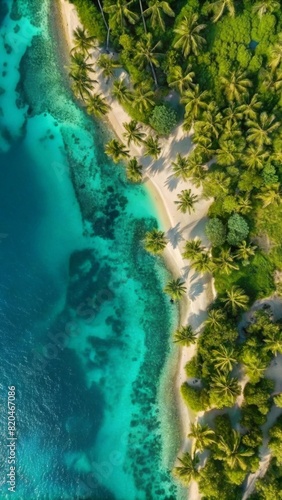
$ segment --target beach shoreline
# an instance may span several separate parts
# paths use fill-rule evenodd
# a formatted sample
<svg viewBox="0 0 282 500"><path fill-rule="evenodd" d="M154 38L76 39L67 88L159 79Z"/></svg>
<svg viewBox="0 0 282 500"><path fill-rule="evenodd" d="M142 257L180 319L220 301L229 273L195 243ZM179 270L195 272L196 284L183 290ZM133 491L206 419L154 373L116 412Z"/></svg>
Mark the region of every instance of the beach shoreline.
<svg viewBox="0 0 282 500"><path fill-rule="evenodd" d="M194 148L191 139L179 124L168 138L159 140L163 152L158 160L149 161L148 157L144 157L142 147L130 146L130 154L137 157L139 162L143 165L144 177L144 184L154 202L162 228L166 233L168 240L168 244L163 256L166 265L174 277L181 277L187 288L187 295L180 306L180 324L185 325L189 323L195 331L199 331L206 316L207 309L214 297L211 276L202 276L190 269L189 262L183 260L182 254L186 240L198 237L207 245L204 229L207 214L211 201L200 198L195 207L195 211L191 215L183 214L177 210L175 203L178 194L183 189L191 189L193 193L200 196L202 192L192 184L175 178L172 174L171 164L175 159L178 153L186 155ZM182 347L179 351L177 364L175 368L174 385L179 417L182 440L181 452L189 450L189 441L187 437L189 426L195 419L196 415L186 407L181 397L180 390L181 386L187 379L185 371L185 365L194 355L196 351L196 346L192 345L188 347ZM106 84L98 69L95 74L95 79L99 82L94 86L96 90L106 98L111 107L107 117L107 122L112 130L120 140L124 140L123 135L124 129L122 124L131 120L120 104L112 97L110 92L111 84ZM60 0L57 6L60 13L62 28L62 37L66 40L65 48L71 50L72 46L72 32L80 24L75 7L66 0ZM100 53L98 49L94 49L91 57L94 63ZM201 496L193 489L193 500L197 500Z"/></svg>

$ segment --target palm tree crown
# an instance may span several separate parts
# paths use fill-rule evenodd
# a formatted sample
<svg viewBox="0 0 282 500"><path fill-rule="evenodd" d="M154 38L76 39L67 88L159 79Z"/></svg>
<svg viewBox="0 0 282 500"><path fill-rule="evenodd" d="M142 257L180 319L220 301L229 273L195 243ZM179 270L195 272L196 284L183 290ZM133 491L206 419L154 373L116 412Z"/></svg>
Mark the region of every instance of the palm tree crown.
<svg viewBox="0 0 282 500"><path fill-rule="evenodd" d="M196 14L192 14L185 17L174 30L176 34L176 38L174 44L174 48L178 49L182 49L182 54L186 57L191 53L198 55L206 41L199 33L206 28L206 24L198 24L198 20L199 16Z"/></svg>
<svg viewBox="0 0 282 500"><path fill-rule="evenodd" d="M87 101L87 112L94 115L99 118L103 117L106 113L107 114L110 109L109 105L101 94L97 94L95 93L90 96L89 97Z"/></svg>
<svg viewBox="0 0 282 500"><path fill-rule="evenodd" d="M182 192L178 194L178 200L174 202L177 206L177 209L184 213L188 212L190 214L192 210L193 212L195 209L194 204L198 201L198 196L192 193L191 189L186 189L181 191Z"/></svg>
<svg viewBox="0 0 282 500"><path fill-rule="evenodd" d="M212 20L214 21L212 22L217 22L221 17L224 13L225 10L228 10L229 15L232 17L236 16L235 15L234 0L216 0L208 5L208 10L213 12L214 16Z"/></svg>
<svg viewBox="0 0 282 500"><path fill-rule="evenodd" d="M79 51L83 53L84 54L88 54L89 56L89 51L95 47L96 45L96 40L94 36L90 36L88 35L86 30L82 28L78 27L73 33L74 37L74 46L72 50L75 51Z"/></svg>
<svg viewBox="0 0 282 500"><path fill-rule="evenodd" d="M150 16L151 24L154 29L159 26L164 32L165 30L164 14L171 17L175 17L175 15L168 2L161 0L154 0L150 2L149 3L149 7L144 11L144 15L146 16Z"/></svg>
<svg viewBox="0 0 282 500"><path fill-rule="evenodd" d="M142 181L142 171L143 167L138 162L136 158L136 157L132 158L131 158L127 164L126 168L126 172L128 180L135 183L138 183Z"/></svg>
<svg viewBox="0 0 282 500"><path fill-rule="evenodd" d="M198 477L197 466L199 462L198 456L194 457L190 457L192 456L187 452L180 458L178 456L178 459L181 464L180 466L173 469L173 473L185 486L189 485L192 480Z"/></svg>
<svg viewBox="0 0 282 500"><path fill-rule="evenodd" d="M174 334L173 341L175 343L179 344L183 346L188 346L195 343L196 342L197 334L195 333L190 325L186 325L188 326L182 326L177 329Z"/></svg>
<svg viewBox="0 0 282 500"><path fill-rule="evenodd" d="M229 101L234 101L241 102L244 95L248 95L248 88L252 87L252 82L246 77L246 72L238 71L233 71L225 77L221 77L221 81L223 85L226 95Z"/></svg>
<svg viewBox="0 0 282 500"><path fill-rule="evenodd" d="M189 438L194 440L193 447L193 449L198 451L201 452L215 442L214 437L214 431L211 429L206 425L202 425L198 423L192 423L188 437Z"/></svg>
<svg viewBox="0 0 282 500"><path fill-rule="evenodd" d="M136 120L132 120L128 123L123 123L124 129L125 127L126 132L123 133L123 136L127 139L127 143L129 147L132 141L134 144L139 145L144 141L145 135L144 131L143 133L141 127Z"/></svg>
<svg viewBox="0 0 282 500"><path fill-rule="evenodd" d="M150 252L154 254L158 254L162 252L165 248L167 244L167 240L164 232L155 228L151 231L148 231L145 236L145 249Z"/></svg>
<svg viewBox="0 0 282 500"><path fill-rule="evenodd" d="M185 293L186 293L187 289L183 281L179 278L175 279L173 279L168 282L164 290L166 293L170 295L173 300L180 300Z"/></svg>
<svg viewBox="0 0 282 500"><path fill-rule="evenodd" d="M248 307L249 298L241 288L236 286L232 286L226 293L226 297L225 297L221 299L223 303L224 303L226 308L231 308L232 314L236 315L239 310L246 310Z"/></svg>
<svg viewBox="0 0 282 500"><path fill-rule="evenodd" d="M126 148L125 145L116 139L111 139L106 145L105 150L106 154L112 158L115 163L117 163L123 159L127 157L129 157L129 152Z"/></svg>

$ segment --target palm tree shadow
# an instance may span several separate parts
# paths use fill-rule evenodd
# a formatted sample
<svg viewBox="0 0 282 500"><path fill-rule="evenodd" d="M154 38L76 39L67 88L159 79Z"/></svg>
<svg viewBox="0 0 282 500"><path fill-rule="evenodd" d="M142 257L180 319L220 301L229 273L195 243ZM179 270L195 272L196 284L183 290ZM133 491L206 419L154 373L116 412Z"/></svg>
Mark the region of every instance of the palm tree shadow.
<svg viewBox="0 0 282 500"><path fill-rule="evenodd" d="M166 185L170 191L173 191L177 186L179 181L180 180L173 175L171 175L166 179L165 183L165 187Z"/></svg>
<svg viewBox="0 0 282 500"><path fill-rule="evenodd" d="M203 217L196 223L191 231L190 236L191 239L194 238L200 234L206 235L205 234L205 227L208 220L208 217Z"/></svg>
<svg viewBox="0 0 282 500"><path fill-rule="evenodd" d="M197 300L196 299L197 297L202 294L204 290L204 286L206 282L207 281L203 278L205 277L202 277L198 279L198 280L191 284L190 288L189 289L189 297L191 301Z"/></svg>
<svg viewBox="0 0 282 500"><path fill-rule="evenodd" d="M166 235L172 246L175 249L178 245L183 239L180 229L180 222L178 222L177 225L167 231Z"/></svg>
<svg viewBox="0 0 282 500"><path fill-rule="evenodd" d="M171 149L171 153L169 157L169 158L173 158L178 153L184 154L184 155L189 153L191 149L192 143L191 137L189 136L184 136L186 137L182 137L179 141L175 141L174 143L174 147Z"/></svg>
<svg viewBox="0 0 282 500"><path fill-rule="evenodd" d="M182 274L184 280L185 278L185 281L188 277L190 270L191 269L189 265L186 266L182 268Z"/></svg>
<svg viewBox="0 0 282 500"><path fill-rule="evenodd" d="M153 174L159 172L163 169L164 165L164 160L162 157L157 160L152 162L152 164L148 166L148 170Z"/></svg>
<svg viewBox="0 0 282 500"><path fill-rule="evenodd" d="M203 310L201 310L196 314L191 314L189 319L189 323L193 329L193 330L197 330L203 324L207 317L207 312Z"/></svg>

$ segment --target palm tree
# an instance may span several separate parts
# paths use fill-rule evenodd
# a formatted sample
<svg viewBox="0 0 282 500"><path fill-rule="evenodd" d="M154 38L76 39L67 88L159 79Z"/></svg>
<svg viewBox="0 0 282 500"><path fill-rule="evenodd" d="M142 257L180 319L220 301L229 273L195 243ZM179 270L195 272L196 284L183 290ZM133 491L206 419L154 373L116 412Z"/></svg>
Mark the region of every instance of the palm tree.
<svg viewBox="0 0 282 500"><path fill-rule="evenodd" d="M144 243L145 241L145 249L149 252L150 252L154 254L158 254L162 253L165 248L167 244L167 240L164 232L155 228L153 230L149 231L146 233Z"/></svg>
<svg viewBox="0 0 282 500"><path fill-rule="evenodd" d="M181 49L185 58L191 53L198 55L206 41L199 33L206 28L206 24L198 24L199 16L194 13L184 17L178 25L174 30L176 34L175 42L173 46L177 49Z"/></svg>
<svg viewBox="0 0 282 500"><path fill-rule="evenodd" d="M187 452L183 454L182 458L178 457L178 459L181 464L182 465L178 467L174 467L173 472L174 476L181 481L183 485L188 486L192 480L197 478L199 474L197 470L197 466L199 462L199 458L197 456L193 457Z"/></svg>
<svg viewBox="0 0 282 500"><path fill-rule="evenodd" d="M135 87L132 100L132 105L133 107L138 109L139 112L144 113L154 106L155 102L154 99L154 93L151 89L149 84L148 83L144 81L137 85Z"/></svg>
<svg viewBox="0 0 282 500"><path fill-rule="evenodd" d="M272 70L273 71L277 70L276 69L280 64L282 60L282 36L280 33L278 37L278 42L276 43L271 51L270 56L270 60L269 64Z"/></svg>
<svg viewBox="0 0 282 500"><path fill-rule="evenodd" d="M201 119L196 122L195 127L195 131L201 135L207 136L212 139L214 138L218 139L219 135L222 131L222 116L217 107L218 106L213 106L209 105L208 109L203 112Z"/></svg>
<svg viewBox="0 0 282 500"><path fill-rule="evenodd" d="M214 437L215 435L214 431L211 429L206 425L202 425L198 423L192 423L191 425L190 432L189 432L187 437L191 439L193 439L193 452L195 450L200 452L204 451L204 449L209 447L211 444L215 443ZM192 451L192 457L194 454Z"/></svg>
<svg viewBox="0 0 282 500"><path fill-rule="evenodd" d="M240 70L236 71L232 71L226 76L221 76L220 80L224 87L224 90L228 100L231 102L234 101L241 102L244 95L248 95L248 88L252 87L252 82L246 76L246 72L243 72Z"/></svg>
<svg viewBox="0 0 282 500"><path fill-rule="evenodd" d="M182 95L184 91L192 88L196 85L193 82L193 78L195 77L195 73L191 70L192 66L189 64L184 72L181 66L175 66L172 68L168 78L169 87L175 88L178 92Z"/></svg>
<svg viewBox="0 0 282 500"><path fill-rule="evenodd" d="M214 263L216 264L216 268L221 272L228 275L234 270L238 270L239 269L238 265L234 263L234 258L231 254L231 252L230 248L227 249L222 247L219 257L218 257L214 259Z"/></svg>
<svg viewBox="0 0 282 500"><path fill-rule="evenodd" d="M181 191L182 192L178 194L178 200L174 202L177 206L177 209L184 213L189 212L187 213L191 214L191 211L195 211L194 205L199 200L198 196L192 193L191 189L186 189Z"/></svg>
<svg viewBox="0 0 282 500"><path fill-rule="evenodd" d="M213 263L211 258L208 252L206 251L201 251L193 260L190 266L198 272L203 274L212 272L213 268Z"/></svg>
<svg viewBox="0 0 282 500"><path fill-rule="evenodd" d="M237 378L231 377L229 375L218 372L211 380L211 386L213 391L222 402L226 405L233 405L235 400L237 396L241 394L241 389L239 384Z"/></svg>
<svg viewBox="0 0 282 500"><path fill-rule="evenodd" d="M195 259L198 255L203 249L201 240L197 238L198 239L187 241L186 241L185 245L185 249L182 255L183 255L184 258L189 259Z"/></svg>
<svg viewBox="0 0 282 500"><path fill-rule="evenodd" d="M107 81L114 76L114 70L119 67L120 67L120 64L107 54L101 54L97 61L97 66L102 69L102 74L103 76L106 80Z"/></svg>
<svg viewBox="0 0 282 500"><path fill-rule="evenodd" d="M265 13L266 14L267 12L271 13L279 9L280 5L279 1L275 0L260 0L252 7L253 12L258 14L261 19Z"/></svg>
<svg viewBox="0 0 282 500"><path fill-rule="evenodd" d="M155 159L157 159L159 156L161 152L161 146L160 148L158 137L154 137L150 135L151 136L148 136L144 143L145 149L144 155L147 156L151 156Z"/></svg>
<svg viewBox="0 0 282 500"><path fill-rule="evenodd" d="M87 100L87 112L94 115L98 118L102 117L108 113L110 109L110 105L106 102L105 98L100 94L93 93Z"/></svg>
<svg viewBox="0 0 282 500"><path fill-rule="evenodd" d="M280 331L276 332L274 332L270 335L262 340L266 343L265 350L267 351L271 351L276 357L277 353L278 353L282 354L282 335Z"/></svg>
<svg viewBox="0 0 282 500"><path fill-rule="evenodd" d="M139 6L142 20L145 34L147 33L147 31L146 20L145 20L143 7L142 0L139 0Z"/></svg>
<svg viewBox="0 0 282 500"><path fill-rule="evenodd" d="M263 147L258 148L254 146L250 145L246 150L246 154L244 156L244 162L248 169L253 170L260 170L264 168L267 159L269 155L269 153L263 149Z"/></svg>
<svg viewBox="0 0 282 500"><path fill-rule="evenodd" d="M263 208L264 208L270 205L274 205L279 206L282 200L282 194L280 189L280 185L278 182L277 184L273 184L270 189L267 187L262 190L261 193L256 196L256 198L261 200L263 203Z"/></svg>
<svg viewBox="0 0 282 500"><path fill-rule="evenodd" d="M245 458L254 455L255 452L254 449L247 449L242 446L241 441L241 434L232 428L232 440L230 444L229 440L225 441L221 435L217 443L218 449L215 456L216 459L226 461L227 465L232 469L241 468L239 469L246 470L247 468Z"/></svg>
<svg viewBox="0 0 282 500"><path fill-rule="evenodd" d="M129 152L126 148L125 145L116 139L111 139L106 145L105 150L106 154L112 158L115 163L117 163L123 159L129 157Z"/></svg>
<svg viewBox="0 0 282 500"><path fill-rule="evenodd" d="M257 355L249 350L250 351L244 352L242 359L242 361L246 371L247 376L250 378L251 383L257 383L264 375L265 371L267 367L267 363L260 359L259 361Z"/></svg>
<svg viewBox="0 0 282 500"><path fill-rule="evenodd" d="M215 359L214 361L214 365L217 370L225 372L229 372L233 370L233 365L236 364L237 360L235 356L235 351L233 347L227 347L223 345L220 345L218 349L213 350L212 353Z"/></svg>
<svg viewBox="0 0 282 500"><path fill-rule="evenodd" d="M184 282L179 278L175 279L173 279L168 282L164 289L165 293L169 294L170 295L172 300L180 300L184 294L186 294L187 289Z"/></svg>
<svg viewBox="0 0 282 500"><path fill-rule="evenodd" d="M128 88L124 82L124 79L119 79L114 81L113 86L112 95L122 104L126 103L130 103L132 100L132 93L129 88Z"/></svg>
<svg viewBox="0 0 282 500"><path fill-rule="evenodd" d="M260 102L257 93L252 96L248 103L244 103L240 106L238 107L238 111L242 113L245 117L251 120L255 120L257 116L257 114L262 105L262 104L261 100Z"/></svg>
<svg viewBox="0 0 282 500"><path fill-rule="evenodd" d="M98 1L98 5L102 16L105 27L107 32L106 45L106 49L108 49L109 45L110 32L110 28L107 22L105 17L103 8L100 0L96 0Z"/></svg>
<svg viewBox="0 0 282 500"><path fill-rule="evenodd" d="M129 147L132 141L135 145L139 145L144 142L145 134L146 133L142 132L142 127L140 126L136 120L132 120L128 123L123 123L123 127L125 128L126 132L123 133L123 137L127 138L127 143Z"/></svg>
<svg viewBox="0 0 282 500"><path fill-rule="evenodd" d="M185 111L188 116L193 120L195 120L199 118L201 111L202 111L208 108L207 100L209 96L209 91L201 91L199 85L197 84L194 89L186 90L183 95L181 99L181 103L185 104Z"/></svg>
<svg viewBox="0 0 282 500"><path fill-rule="evenodd" d="M247 125L249 128L247 132L248 136L247 135L247 140L255 143L258 148L263 148L264 145L270 145L272 142L272 136L275 131L280 127L280 122L276 121L275 115L269 115L265 112L262 112L259 116L259 118L254 121L250 120L247 121Z"/></svg>
<svg viewBox="0 0 282 500"><path fill-rule="evenodd" d="M248 243L244 240L240 245L237 250L235 257L240 260L247 261L249 260L249 258L255 255L255 251L257 247L255 245L247 244Z"/></svg>
<svg viewBox="0 0 282 500"><path fill-rule="evenodd" d="M90 72L94 73L95 71L93 68L93 63L88 63L89 56L84 57L86 56L82 53L80 52L73 52L75 53L71 53L70 58L71 58L70 65L70 73L74 73L76 74L80 73L87 74L87 72Z"/></svg>
<svg viewBox="0 0 282 500"><path fill-rule="evenodd" d="M215 329L221 328L224 324L226 320L226 314L220 309L212 309L212 310L208 312L208 317L206 321L205 322L205 326L209 326L210 328Z"/></svg>
<svg viewBox="0 0 282 500"><path fill-rule="evenodd" d="M149 7L144 11L144 15L146 16L150 16L151 25L155 31L155 29L160 26L162 30L165 31L165 23L163 18L164 14L165 14L171 17L175 17L175 15L168 2L161 0L151 0L153 1L149 2Z"/></svg>
<svg viewBox="0 0 282 500"><path fill-rule="evenodd" d="M217 22L221 17L224 13L225 10L228 10L228 14L232 17L236 16L235 15L234 1L232 0L217 0L208 5L208 11L212 11L214 15L213 19L212 20L213 22Z"/></svg>
<svg viewBox="0 0 282 500"><path fill-rule="evenodd" d="M93 89L93 83L97 83L96 80L93 80L88 77L85 73L72 73L68 76L73 80L72 84L72 88L75 95L80 98L84 101L86 97L89 98L90 93Z"/></svg>
<svg viewBox="0 0 282 500"><path fill-rule="evenodd" d="M158 86L157 76L154 67L159 67L159 63L158 59L162 54L159 52L157 52L162 42L153 43L153 38L151 33L146 33L143 37L136 45L136 54L134 58L134 62L138 65L139 69L144 69L148 65L150 66L156 87Z"/></svg>
<svg viewBox="0 0 282 500"><path fill-rule="evenodd" d="M89 36L84 28L77 27L74 31L73 33L74 39L74 45L72 49L72 51L77 51L89 55L89 51L95 47L96 45L96 40L94 36Z"/></svg>
<svg viewBox="0 0 282 500"><path fill-rule="evenodd" d="M252 209L252 204L248 195L244 195L246 196L238 196L237 201L237 212L242 214L245 215L249 213Z"/></svg>
<svg viewBox="0 0 282 500"><path fill-rule="evenodd" d="M128 180L135 183L140 183L142 180L142 165L140 165L135 157L130 159L126 167L126 172Z"/></svg>
<svg viewBox="0 0 282 500"><path fill-rule="evenodd" d="M188 326L182 326L177 329L174 334L173 341L173 342L178 344L182 346L188 346L196 343L197 334L195 333L190 325L186 325Z"/></svg>
<svg viewBox="0 0 282 500"><path fill-rule="evenodd" d="M176 161L172 163L172 169L174 173L174 174L177 178L181 178L186 181L188 177L189 178L190 169L189 168L189 160L187 157L183 157L180 153L178 153L176 159Z"/></svg>
<svg viewBox="0 0 282 500"><path fill-rule="evenodd" d="M121 29L124 33L125 25L125 18L131 24L135 25L139 17L136 13L130 10L129 7L133 2L133 0L128 1L124 0L116 0L111 4L104 8L104 11L110 14L110 26L112 22L114 27L121 27Z"/></svg>
<svg viewBox="0 0 282 500"><path fill-rule="evenodd" d="M243 114L242 112L237 105L233 102L231 102L229 107L228 107L223 110L223 114L226 116L223 119L223 123L231 122L233 125L234 123L237 124L243 118Z"/></svg>
<svg viewBox="0 0 282 500"><path fill-rule="evenodd" d="M222 135L222 137L219 141L219 147L216 151L216 155L217 163L220 165L226 165L230 166L235 164L239 157L239 153L237 149L236 145L233 141L229 140L224 140Z"/></svg>
<svg viewBox="0 0 282 500"><path fill-rule="evenodd" d="M232 314L235 315L237 314L239 310L247 310L248 306L249 298L242 289L237 286L232 286L226 293L226 297L223 297L221 300L225 305L226 308L231 309Z"/></svg>

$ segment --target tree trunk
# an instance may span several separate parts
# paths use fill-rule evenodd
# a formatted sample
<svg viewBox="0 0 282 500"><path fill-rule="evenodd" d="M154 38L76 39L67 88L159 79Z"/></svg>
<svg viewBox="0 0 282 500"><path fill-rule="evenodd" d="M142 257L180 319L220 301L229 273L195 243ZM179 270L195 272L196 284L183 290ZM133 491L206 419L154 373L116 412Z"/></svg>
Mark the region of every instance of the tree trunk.
<svg viewBox="0 0 282 500"><path fill-rule="evenodd" d="M140 10L143 23L145 33L147 34L147 30L146 23L144 16L143 9L142 0L139 0Z"/></svg>
<svg viewBox="0 0 282 500"><path fill-rule="evenodd" d="M101 13L103 19L107 32L106 44L106 48L108 49L109 43L110 29L105 17L102 5L101 4L100 0L98 0L98 3Z"/></svg>
<svg viewBox="0 0 282 500"><path fill-rule="evenodd" d="M149 62L152 73L156 88L158 87L158 82L154 66L153 65L151 62Z"/></svg>

